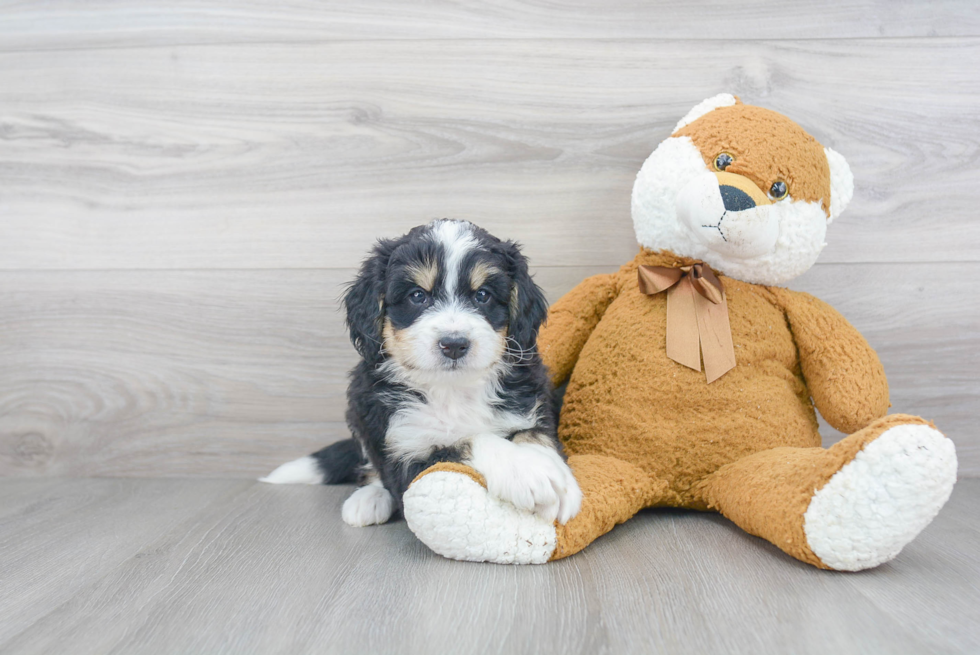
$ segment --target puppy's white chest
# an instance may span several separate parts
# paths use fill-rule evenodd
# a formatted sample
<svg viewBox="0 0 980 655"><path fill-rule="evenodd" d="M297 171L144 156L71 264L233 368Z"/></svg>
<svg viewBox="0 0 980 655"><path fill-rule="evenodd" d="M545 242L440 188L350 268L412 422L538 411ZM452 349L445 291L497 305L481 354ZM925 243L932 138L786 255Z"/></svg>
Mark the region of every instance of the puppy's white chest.
<svg viewBox="0 0 980 655"><path fill-rule="evenodd" d="M396 411L390 419L385 441L390 454L402 458L426 456L435 448L446 447L477 435L492 435L504 437L518 430L531 428L534 424L533 419L512 413L495 410L490 403L493 397L481 388L462 387L453 389L439 390L427 394L427 402L413 402Z"/></svg>

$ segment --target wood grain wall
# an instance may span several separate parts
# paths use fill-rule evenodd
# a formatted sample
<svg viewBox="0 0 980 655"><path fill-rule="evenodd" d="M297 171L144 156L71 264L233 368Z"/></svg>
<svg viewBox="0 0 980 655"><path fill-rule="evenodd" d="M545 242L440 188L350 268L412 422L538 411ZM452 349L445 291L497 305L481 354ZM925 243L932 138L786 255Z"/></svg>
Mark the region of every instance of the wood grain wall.
<svg viewBox="0 0 980 655"><path fill-rule="evenodd" d="M788 114L849 159L858 185L852 206L831 226L821 263L789 286L814 293L839 308L880 352L891 380L894 409L933 418L957 443L962 475L980 474L980 296L970 286L980 275L980 65L980 5L972 2L697 2L453 3L173 2L162 5L126 1L0 4L0 475L252 476L346 434L342 417L345 372L355 359L342 331L336 298L372 240L441 216L466 218L525 243L537 276L553 300L585 276L614 269L636 253L628 207L632 179L647 155L687 110L703 98L724 91Z"/></svg>

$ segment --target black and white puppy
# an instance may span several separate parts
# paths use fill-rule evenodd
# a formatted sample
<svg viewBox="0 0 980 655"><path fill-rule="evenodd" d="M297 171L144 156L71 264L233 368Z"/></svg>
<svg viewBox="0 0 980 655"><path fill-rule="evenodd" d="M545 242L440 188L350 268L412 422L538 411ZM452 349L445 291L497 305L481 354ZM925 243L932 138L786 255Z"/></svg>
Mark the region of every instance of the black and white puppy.
<svg viewBox="0 0 980 655"><path fill-rule="evenodd" d="M273 483L334 483L359 481L363 484L344 503L342 517L352 527L383 523L400 507L403 493L417 475L437 462L462 462L484 474L490 494L553 521L566 522L579 512L582 494L566 462L556 432L556 414L548 374L536 350L536 335L548 309L545 297L529 275L527 262L515 242L503 242L470 222L442 219L414 229L400 239L379 240L344 297L351 340L362 358L350 374L347 420L353 436L309 456L282 465L262 480Z"/></svg>

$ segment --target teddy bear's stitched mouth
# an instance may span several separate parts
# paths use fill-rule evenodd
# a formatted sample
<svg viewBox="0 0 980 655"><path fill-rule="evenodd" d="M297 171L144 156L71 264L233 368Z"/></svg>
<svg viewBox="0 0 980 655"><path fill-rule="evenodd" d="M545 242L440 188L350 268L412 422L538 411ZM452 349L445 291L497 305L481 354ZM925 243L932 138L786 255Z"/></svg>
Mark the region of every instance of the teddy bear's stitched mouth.
<svg viewBox="0 0 980 655"><path fill-rule="evenodd" d="M727 215L729 210L725 210L722 214L717 223L713 225L709 224L702 224L700 227L710 229L717 229L722 239L724 240L727 244L728 240L721 228L721 224Z"/></svg>

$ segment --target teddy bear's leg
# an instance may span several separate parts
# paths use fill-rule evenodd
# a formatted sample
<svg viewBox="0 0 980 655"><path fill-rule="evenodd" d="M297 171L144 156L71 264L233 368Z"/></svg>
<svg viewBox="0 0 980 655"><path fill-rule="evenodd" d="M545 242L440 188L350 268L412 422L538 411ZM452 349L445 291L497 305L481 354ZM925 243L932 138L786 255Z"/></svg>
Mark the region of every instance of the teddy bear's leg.
<svg viewBox="0 0 980 655"><path fill-rule="evenodd" d="M413 481L403 497L403 512L409 527L418 538L438 554L454 559L519 564L542 563L574 554L619 523L625 521L645 506L652 504L666 491L667 484L652 481L647 474L631 464L610 457L583 455L570 457L568 463L575 475L583 494L581 511L565 525L545 520L533 513L519 509L490 495L482 476L473 469L460 464L444 463L429 468Z"/></svg>
<svg viewBox="0 0 980 655"><path fill-rule="evenodd" d="M895 557L934 517L950 495L956 476L957 462L953 443L922 418L895 414L876 421L826 450L821 448L777 448L752 455L719 469L700 485L699 493L707 507L721 512L747 532L764 538L794 557L822 568L853 571L874 567Z"/></svg>

